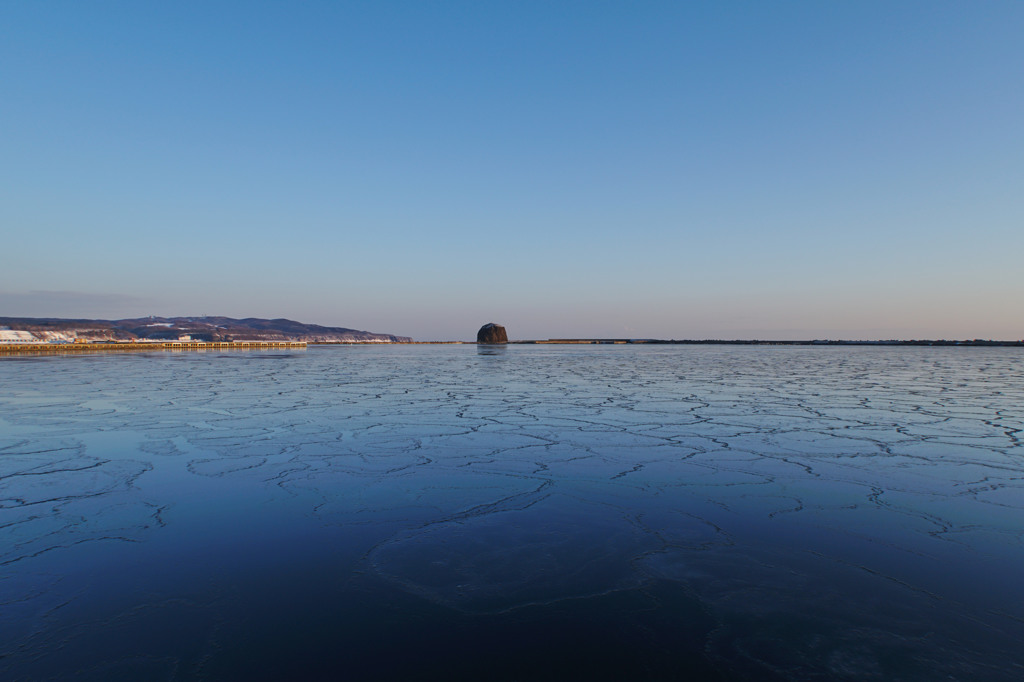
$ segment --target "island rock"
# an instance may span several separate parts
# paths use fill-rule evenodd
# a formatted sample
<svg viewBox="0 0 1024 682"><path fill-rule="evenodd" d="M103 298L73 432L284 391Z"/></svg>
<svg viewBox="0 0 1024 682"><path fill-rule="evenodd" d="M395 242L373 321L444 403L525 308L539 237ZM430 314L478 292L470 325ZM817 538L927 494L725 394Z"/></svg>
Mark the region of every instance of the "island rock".
<svg viewBox="0 0 1024 682"><path fill-rule="evenodd" d="M508 343L508 339L506 331L503 326L493 323L489 323L481 327L477 334L477 343L495 344L504 343Z"/></svg>

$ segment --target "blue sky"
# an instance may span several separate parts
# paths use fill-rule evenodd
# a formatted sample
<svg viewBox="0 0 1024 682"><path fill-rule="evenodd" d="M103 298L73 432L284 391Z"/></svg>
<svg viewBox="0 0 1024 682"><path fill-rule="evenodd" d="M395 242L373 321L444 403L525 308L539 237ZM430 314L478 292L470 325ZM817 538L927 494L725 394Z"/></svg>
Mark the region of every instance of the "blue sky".
<svg viewBox="0 0 1024 682"><path fill-rule="evenodd" d="M1022 2L474 2L3 3L0 15L0 315L86 317L201 315L281 317L430 339L468 339L487 320L504 323L513 339L582 336L689 338L1024 338L1024 6Z"/></svg>

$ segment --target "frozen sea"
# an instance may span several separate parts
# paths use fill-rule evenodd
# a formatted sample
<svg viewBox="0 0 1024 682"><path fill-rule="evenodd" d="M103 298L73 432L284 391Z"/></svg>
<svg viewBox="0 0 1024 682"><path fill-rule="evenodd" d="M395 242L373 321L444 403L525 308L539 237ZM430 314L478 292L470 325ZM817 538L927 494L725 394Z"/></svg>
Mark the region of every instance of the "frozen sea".
<svg viewBox="0 0 1024 682"><path fill-rule="evenodd" d="M319 347L293 351L167 352L0 358L0 680L1021 680L1024 665L1024 348L995 348L452 345Z"/></svg>

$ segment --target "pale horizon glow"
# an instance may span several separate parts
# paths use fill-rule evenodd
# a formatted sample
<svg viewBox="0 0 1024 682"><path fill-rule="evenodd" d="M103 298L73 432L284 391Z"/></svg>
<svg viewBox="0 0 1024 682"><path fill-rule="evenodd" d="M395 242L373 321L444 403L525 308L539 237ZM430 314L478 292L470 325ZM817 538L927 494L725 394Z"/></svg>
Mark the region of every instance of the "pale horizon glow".
<svg viewBox="0 0 1024 682"><path fill-rule="evenodd" d="M0 9L1 112L0 161L0 316L95 318L207 315L278 318L435 340L469 340L486 321L505 325L511 338L1024 339L1024 279L1019 274L1024 242L1024 41L1024 3L997 2L731 3L337 3L13 4Z"/></svg>

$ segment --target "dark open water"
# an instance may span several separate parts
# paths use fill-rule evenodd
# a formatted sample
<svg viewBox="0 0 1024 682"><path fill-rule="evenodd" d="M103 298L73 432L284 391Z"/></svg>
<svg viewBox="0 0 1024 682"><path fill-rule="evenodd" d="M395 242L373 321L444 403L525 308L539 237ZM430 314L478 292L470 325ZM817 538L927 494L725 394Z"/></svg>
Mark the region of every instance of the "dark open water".
<svg viewBox="0 0 1024 682"><path fill-rule="evenodd" d="M594 346L405 346L312 348L298 352L168 353L0 359L0 680L490 679L495 680L1020 680L1024 675L1024 359L1021 349Z"/></svg>

